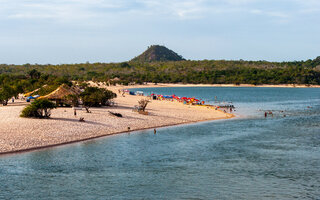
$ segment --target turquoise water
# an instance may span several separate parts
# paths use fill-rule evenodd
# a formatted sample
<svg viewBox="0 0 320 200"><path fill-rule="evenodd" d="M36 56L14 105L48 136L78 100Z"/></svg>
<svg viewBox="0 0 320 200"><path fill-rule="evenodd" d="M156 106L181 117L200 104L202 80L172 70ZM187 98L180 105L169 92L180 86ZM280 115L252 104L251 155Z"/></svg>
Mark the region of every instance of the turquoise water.
<svg viewBox="0 0 320 200"><path fill-rule="evenodd" d="M320 199L320 89L278 88L159 88L155 89L143 89L143 91L184 96L194 96L208 101L213 100L215 95L221 101L232 101L236 107L237 119L206 122L196 124L170 127L158 129L156 135L150 130L118 135L65 146L38 151L0 157L0 199ZM273 117L264 118L264 110L270 110L274 113Z"/></svg>

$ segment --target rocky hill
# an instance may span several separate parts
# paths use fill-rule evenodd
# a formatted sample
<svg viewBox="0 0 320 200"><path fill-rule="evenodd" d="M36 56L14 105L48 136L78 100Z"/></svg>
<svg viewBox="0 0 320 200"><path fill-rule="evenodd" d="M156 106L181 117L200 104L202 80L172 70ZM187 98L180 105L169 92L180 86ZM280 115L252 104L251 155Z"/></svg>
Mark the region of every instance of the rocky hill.
<svg viewBox="0 0 320 200"><path fill-rule="evenodd" d="M178 61L185 60L184 58L173 51L164 46L157 45L153 45L149 47L148 48L148 49L140 55L131 60L131 61L146 62L165 61Z"/></svg>

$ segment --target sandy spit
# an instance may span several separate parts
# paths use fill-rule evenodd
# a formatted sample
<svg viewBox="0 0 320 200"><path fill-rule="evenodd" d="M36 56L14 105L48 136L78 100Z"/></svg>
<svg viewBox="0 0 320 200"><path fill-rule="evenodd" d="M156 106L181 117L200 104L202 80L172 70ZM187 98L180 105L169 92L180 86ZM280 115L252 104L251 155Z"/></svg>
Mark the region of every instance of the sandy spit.
<svg viewBox="0 0 320 200"><path fill-rule="evenodd" d="M18 117L22 110L28 103L17 101L6 106L0 106L0 154L12 153L71 143L120 133L127 132L129 127L133 131L151 128L198 122L203 121L232 118L234 115L226 113L205 107L184 105L178 102L160 101L152 101L147 108L149 115L142 115L132 111L132 109L142 97L126 95L125 97L119 96L115 99L116 107L91 108L92 113L86 113L85 110L78 110L75 117L72 108L59 108L52 111L51 119L30 119ZM117 112L122 114L124 118L119 118L110 115L108 111ZM120 87L111 87L110 89L117 92ZM84 117L85 122L79 122L79 117Z"/></svg>

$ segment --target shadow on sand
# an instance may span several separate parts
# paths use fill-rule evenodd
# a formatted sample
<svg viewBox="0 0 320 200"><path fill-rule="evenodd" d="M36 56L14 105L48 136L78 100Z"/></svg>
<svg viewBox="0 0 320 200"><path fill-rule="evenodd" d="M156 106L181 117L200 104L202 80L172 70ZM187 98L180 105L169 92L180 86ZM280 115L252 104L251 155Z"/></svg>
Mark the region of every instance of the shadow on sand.
<svg viewBox="0 0 320 200"><path fill-rule="evenodd" d="M51 118L52 120L65 121L71 122L82 123L95 125L106 126L108 127L108 125L103 123L96 122L90 121L85 120L84 122L80 122L79 119L75 119L61 118Z"/></svg>

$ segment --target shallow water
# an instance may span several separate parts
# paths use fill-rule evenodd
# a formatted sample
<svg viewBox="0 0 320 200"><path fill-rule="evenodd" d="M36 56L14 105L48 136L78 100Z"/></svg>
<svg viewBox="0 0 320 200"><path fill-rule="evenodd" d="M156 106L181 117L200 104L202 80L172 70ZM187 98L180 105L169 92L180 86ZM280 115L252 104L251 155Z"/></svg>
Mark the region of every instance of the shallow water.
<svg viewBox="0 0 320 200"><path fill-rule="evenodd" d="M175 94L181 96L193 96L209 101L213 101L215 95L219 101L232 101L236 107L236 112L241 118L200 123L196 124L170 127L158 129L156 135L150 130L112 136L86 142L38 151L26 153L0 157L0 199L296 199L320 199L320 89L301 88L162 88L152 89L148 88L142 91L166 94ZM274 117L264 118L264 110L273 110Z"/></svg>

